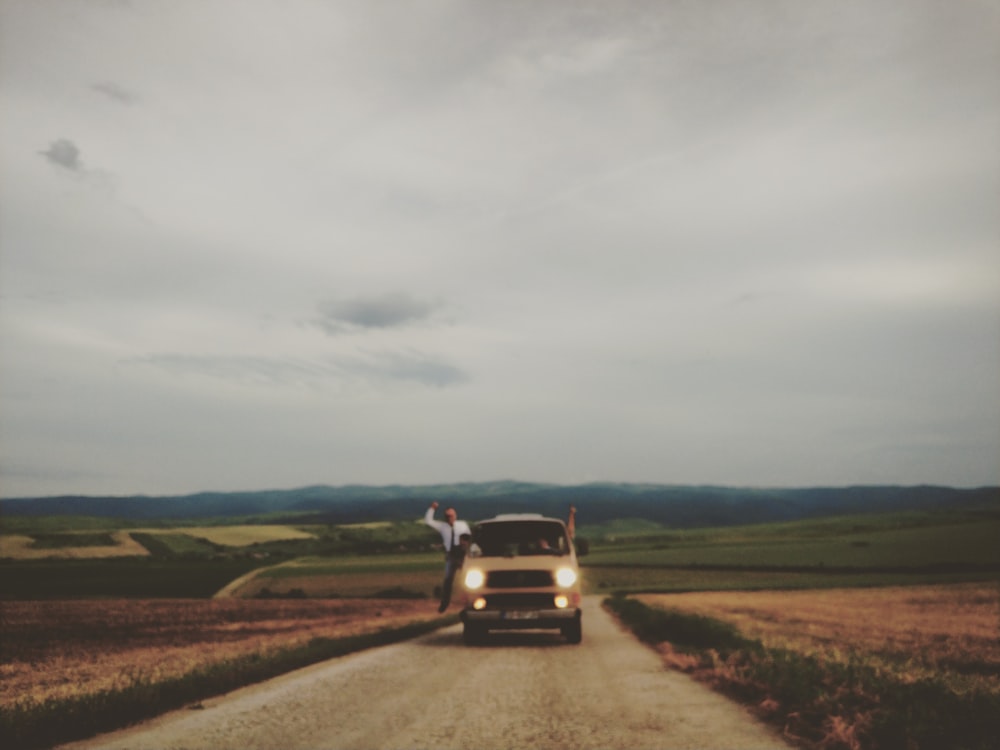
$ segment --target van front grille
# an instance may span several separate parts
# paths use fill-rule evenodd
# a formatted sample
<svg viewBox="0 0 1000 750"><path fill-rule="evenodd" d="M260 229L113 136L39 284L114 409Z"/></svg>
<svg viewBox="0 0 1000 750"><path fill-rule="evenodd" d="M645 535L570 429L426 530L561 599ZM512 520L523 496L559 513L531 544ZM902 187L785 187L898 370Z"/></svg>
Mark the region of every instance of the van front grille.
<svg viewBox="0 0 1000 750"><path fill-rule="evenodd" d="M495 594L486 596L487 608L507 610L512 609L554 609L554 598L553 594L531 593L511 593L509 594Z"/></svg>
<svg viewBox="0 0 1000 750"><path fill-rule="evenodd" d="M503 570L489 572L486 585L490 588L526 588L549 587L554 584L552 572L545 570Z"/></svg>

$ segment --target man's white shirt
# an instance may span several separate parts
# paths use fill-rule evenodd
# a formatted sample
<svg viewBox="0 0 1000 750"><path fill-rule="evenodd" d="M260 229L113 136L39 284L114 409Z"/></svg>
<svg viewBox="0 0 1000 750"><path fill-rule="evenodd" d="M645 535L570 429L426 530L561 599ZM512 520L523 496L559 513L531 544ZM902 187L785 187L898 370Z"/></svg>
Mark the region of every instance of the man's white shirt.
<svg viewBox="0 0 1000 750"><path fill-rule="evenodd" d="M455 546L459 544L460 539L463 534L471 534L471 530L467 522L460 520L456 520L453 527L446 522L434 519L435 508L428 508L425 514L424 521L427 525L437 530L441 535L445 550L447 552L451 551L453 538Z"/></svg>

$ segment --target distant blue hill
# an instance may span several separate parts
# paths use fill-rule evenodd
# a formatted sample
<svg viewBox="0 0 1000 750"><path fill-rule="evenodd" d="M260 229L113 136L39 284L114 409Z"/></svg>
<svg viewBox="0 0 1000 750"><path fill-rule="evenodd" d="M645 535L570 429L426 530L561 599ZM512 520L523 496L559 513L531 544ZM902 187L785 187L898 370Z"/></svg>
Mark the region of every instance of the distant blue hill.
<svg viewBox="0 0 1000 750"><path fill-rule="evenodd" d="M313 486L294 489L245 492L207 492L181 496L131 496L127 497L65 496L0 500L0 518L16 516L88 516L140 521L266 516L269 523L284 519L301 523L348 523L418 519L432 500L455 505L463 519L478 520L503 512L536 512L563 517L571 504L578 508L580 519L590 524L625 518L644 519L676 528L740 525L840 515L915 510L955 510L982 507L1000 509L1000 487L964 489L935 486L863 486L787 489L768 489L611 483L596 483L572 486L506 481L413 486Z"/></svg>

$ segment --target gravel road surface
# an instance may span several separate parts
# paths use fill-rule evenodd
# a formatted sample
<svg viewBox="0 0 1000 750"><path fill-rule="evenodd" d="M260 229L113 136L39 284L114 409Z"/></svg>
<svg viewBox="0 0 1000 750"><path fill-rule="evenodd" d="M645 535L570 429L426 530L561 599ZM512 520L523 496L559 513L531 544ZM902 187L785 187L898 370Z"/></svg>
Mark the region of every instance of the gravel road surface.
<svg viewBox="0 0 1000 750"><path fill-rule="evenodd" d="M584 643L568 646L558 634L539 631L493 635L484 646L463 646L460 627L451 627L414 640L329 661L204 702L203 708L177 711L127 730L64 746L77 749L155 750L207 748L284 749L392 749L597 748L740 748L788 748L776 733L757 722L747 711L680 673L665 670L658 656L621 629L599 605L599 598L587 598L584 608Z"/></svg>

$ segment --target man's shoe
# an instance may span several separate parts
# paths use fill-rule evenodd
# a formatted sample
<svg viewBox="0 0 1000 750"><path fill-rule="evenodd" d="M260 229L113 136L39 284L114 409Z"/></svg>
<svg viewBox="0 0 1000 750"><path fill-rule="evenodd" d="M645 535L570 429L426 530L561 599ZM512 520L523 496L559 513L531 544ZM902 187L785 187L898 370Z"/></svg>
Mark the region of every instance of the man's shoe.
<svg viewBox="0 0 1000 750"><path fill-rule="evenodd" d="M448 606L448 605L444 604L440 604L442 605L439 605L438 610L439 613L443 613L447 610Z"/></svg>

